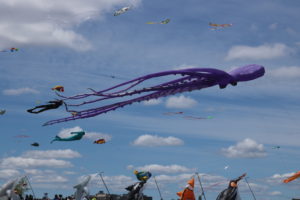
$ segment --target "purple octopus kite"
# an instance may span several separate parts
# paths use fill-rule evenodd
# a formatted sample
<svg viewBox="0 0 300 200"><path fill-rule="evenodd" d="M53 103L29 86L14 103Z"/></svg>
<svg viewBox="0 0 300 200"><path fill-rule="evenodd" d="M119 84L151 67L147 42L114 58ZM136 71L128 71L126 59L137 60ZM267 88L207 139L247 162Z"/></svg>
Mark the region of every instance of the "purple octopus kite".
<svg viewBox="0 0 300 200"><path fill-rule="evenodd" d="M227 72L221 70L209 68L194 68L178 70L167 71L151 74L128 81L101 91L97 91L90 89L91 93L72 96L73 97L67 97L57 94L57 95L61 97L63 101L72 100L78 100L90 97L100 97L93 100L85 101L79 104L66 104L68 107L73 106L80 106L100 101L109 100L116 98L127 97L133 95L138 95L138 97L95 108L79 111L72 111L72 116L60 119L50 121L44 124L44 126L67 121L92 117L105 113L130 104L137 102L145 101L189 91L197 90L218 85L221 89L225 88L228 84L235 86L239 82L252 80L260 77L264 75L265 71L263 66L254 64L250 64L233 70L227 73ZM149 79L160 77L170 76L171 75L180 75L183 76L171 81L162 83L154 86L133 90L134 87ZM144 95L139 95L139 94L148 93Z"/></svg>

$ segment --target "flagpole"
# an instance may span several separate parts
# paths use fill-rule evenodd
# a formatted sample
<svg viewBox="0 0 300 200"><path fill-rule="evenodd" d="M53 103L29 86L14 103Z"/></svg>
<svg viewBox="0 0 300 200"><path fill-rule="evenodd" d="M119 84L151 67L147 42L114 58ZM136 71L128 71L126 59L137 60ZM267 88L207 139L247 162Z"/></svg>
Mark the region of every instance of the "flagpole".
<svg viewBox="0 0 300 200"><path fill-rule="evenodd" d="M161 193L156 180L155 176L153 177L158 190L161 200L163 200Z"/></svg>
<svg viewBox="0 0 300 200"><path fill-rule="evenodd" d="M108 194L109 194L109 199L111 200L111 195L107 186L102 176L102 173L104 172L99 172L101 173L97 173L99 174L102 181L106 189Z"/></svg>
<svg viewBox="0 0 300 200"><path fill-rule="evenodd" d="M206 200L206 198L203 187L202 188L202 183L201 183L199 174L197 171L196 174L197 175L200 186L201 190L202 190L202 194L200 195L203 195L204 199L205 200Z"/></svg>
<svg viewBox="0 0 300 200"><path fill-rule="evenodd" d="M36 197L32 187L29 180L27 176L24 177L26 178L31 190L33 194L34 199L36 199Z"/></svg>
<svg viewBox="0 0 300 200"><path fill-rule="evenodd" d="M245 177L245 180L251 192L254 199L255 200L256 200L256 198L247 180L247 177Z"/></svg>

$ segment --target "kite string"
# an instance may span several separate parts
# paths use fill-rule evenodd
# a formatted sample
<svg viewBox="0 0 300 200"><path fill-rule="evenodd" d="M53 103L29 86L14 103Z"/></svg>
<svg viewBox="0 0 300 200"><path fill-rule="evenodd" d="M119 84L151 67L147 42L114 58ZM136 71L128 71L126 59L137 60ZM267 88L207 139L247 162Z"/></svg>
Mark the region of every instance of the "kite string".
<svg viewBox="0 0 300 200"><path fill-rule="evenodd" d="M247 177L243 178L245 179L245 181L247 184L252 195L254 199L255 200L256 200L256 198L253 191L252 190L249 183L248 182Z"/></svg>

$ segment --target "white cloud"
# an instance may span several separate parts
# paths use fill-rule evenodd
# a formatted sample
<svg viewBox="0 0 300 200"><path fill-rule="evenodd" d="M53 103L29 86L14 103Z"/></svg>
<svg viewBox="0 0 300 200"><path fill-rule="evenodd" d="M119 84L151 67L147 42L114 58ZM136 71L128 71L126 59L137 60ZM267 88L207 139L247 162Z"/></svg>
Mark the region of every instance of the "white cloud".
<svg viewBox="0 0 300 200"><path fill-rule="evenodd" d="M34 184L37 183L63 183L68 182L68 179L60 175L58 175L56 171L52 170L48 170L32 169L24 169L24 172L29 175L30 179Z"/></svg>
<svg viewBox="0 0 300 200"><path fill-rule="evenodd" d="M106 185L108 185L111 187L108 189L112 189L113 191L117 191L124 190L125 187L137 181L135 180L131 177L123 175L109 176L102 175L104 182L105 180ZM91 176L91 181L90 179L89 187L99 188L99 187L103 188L104 186L100 178L99 174L90 174ZM78 183L84 180L86 176L80 176L78 179Z"/></svg>
<svg viewBox="0 0 300 200"><path fill-rule="evenodd" d="M162 103L162 100L160 99L152 99L148 101L144 101L143 104L147 106L149 106L158 105Z"/></svg>
<svg viewBox="0 0 300 200"><path fill-rule="evenodd" d="M49 173L49 171L46 172L46 170L32 169L24 169L24 171L26 174L33 175L38 175L46 173ZM52 169L51 172L53 172Z"/></svg>
<svg viewBox="0 0 300 200"><path fill-rule="evenodd" d="M277 44L266 44L259 46L254 47L250 46L242 46L244 45L237 46L233 46L229 51L225 59L227 60L242 59L260 60L261 59L271 59L285 56L292 52L293 50L284 44L280 43L275 43Z"/></svg>
<svg viewBox="0 0 300 200"><path fill-rule="evenodd" d="M85 134L83 138L89 139L92 140L96 140L102 138L103 138L107 141L111 140L112 136L108 134L93 132L89 132L85 131ZM83 131L83 129L81 127L77 126L76 127L70 128L66 128L61 130L58 134L59 137L66 138L72 136L71 132L76 132Z"/></svg>
<svg viewBox="0 0 300 200"><path fill-rule="evenodd" d="M293 29L289 27L287 29L286 27L286 32L290 34L291 35L298 35L297 31L296 31Z"/></svg>
<svg viewBox="0 0 300 200"><path fill-rule="evenodd" d="M258 30L258 26L255 24L251 24L250 29L252 31L257 31Z"/></svg>
<svg viewBox="0 0 300 200"><path fill-rule="evenodd" d="M264 148L263 144L259 144L255 141L251 139L247 138L246 139L240 142L233 146L231 146L225 149L223 147L222 152L226 157L235 158L252 158L265 157L267 154L264 149Z"/></svg>
<svg viewBox="0 0 300 200"><path fill-rule="evenodd" d="M14 178L20 175L20 172L16 170L12 169L3 169L5 170L0 170L0 179L5 179Z"/></svg>
<svg viewBox="0 0 300 200"><path fill-rule="evenodd" d="M195 106L196 104L197 106L197 101L189 97L185 97L184 95L180 95L179 97L169 97L166 102L166 107L171 108L190 108Z"/></svg>
<svg viewBox="0 0 300 200"><path fill-rule="evenodd" d="M283 193L279 191L273 191L269 193L269 195L274 196L281 195Z"/></svg>
<svg viewBox="0 0 300 200"><path fill-rule="evenodd" d="M172 176L163 174L161 175L157 175L156 178L157 182L166 184L177 183L182 184L180 185L185 185L188 180L192 177L195 176L195 173L182 173L184 174L180 174ZM229 182L224 178L224 177L202 173L198 175L202 178L203 184L206 187L214 183L223 182L226 184Z"/></svg>
<svg viewBox="0 0 300 200"><path fill-rule="evenodd" d="M300 67L298 66L291 66L287 67L282 67L275 69L269 71L269 74L272 76L276 78L288 79L295 78L300 78Z"/></svg>
<svg viewBox="0 0 300 200"><path fill-rule="evenodd" d="M187 180L189 180L193 175L194 177L194 173L190 173L186 174L181 174L174 176L164 175L160 175L156 176L156 180L161 183L170 183L183 182L185 184Z"/></svg>
<svg viewBox="0 0 300 200"><path fill-rule="evenodd" d="M47 174L45 175L45 174L43 175L33 176L31 179L32 182L37 183L64 183L68 182L68 179L62 176L54 174Z"/></svg>
<svg viewBox="0 0 300 200"><path fill-rule="evenodd" d="M167 137L161 137L153 135L145 134L147 135L142 135L137 138L133 143L133 145L140 146L146 146L150 147L159 146L176 146L183 145L184 143L181 139L174 137L171 136Z"/></svg>
<svg viewBox="0 0 300 200"><path fill-rule="evenodd" d="M77 33L72 29L86 21L93 19L101 19L105 13L110 13L110 17L115 9L125 5L135 5L139 4L140 0L103 0L99 1L91 0L45 0L41 1L33 0L12 0L10 1L0 0L0 47L11 47L8 45L15 44L16 46L28 44L39 45L57 45L64 46L78 50L87 50L91 48L91 44L82 36ZM11 13L15 13L12 16Z"/></svg>
<svg viewBox="0 0 300 200"><path fill-rule="evenodd" d="M148 165L137 167L135 168L135 167L131 165L127 166L127 169L135 169L139 171L147 171L159 173L181 173L190 172L194 172L197 170L194 168L188 168L184 166L174 164L172 165L168 165L150 164L152 165Z"/></svg>
<svg viewBox="0 0 300 200"><path fill-rule="evenodd" d="M80 153L77 152L70 149L65 149L63 150L48 150L44 151L38 150L28 151L22 154L23 157L36 158L36 159L51 158L74 158L81 157Z"/></svg>
<svg viewBox="0 0 300 200"><path fill-rule="evenodd" d="M179 66L174 68L174 70L180 70L185 69L196 68L198 67L193 65L181 64L183 65L179 65Z"/></svg>
<svg viewBox="0 0 300 200"><path fill-rule="evenodd" d="M26 88L10 89L3 90L3 94L6 95L12 96L26 94L37 94L40 92L36 90L31 88L25 87Z"/></svg>
<svg viewBox="0 0 300 200"><path fill-rule="evenodd" d="M5 158L0 161L0 167L3 168L23 168L42 167L61 168L73 167L72 166L72 164L70 162L62 160L52 159L37 159L33 158L13 157L7 157L9 158Z"/></svg>
<svg viewBox="0 0 300 200"><path fill-rule="evenodd" d="M288 172L290 173L279 174L275 174L272 176L271 177L267 178L267 182L273 184L282 184L283 180L295 174L295 172Z"/></svg>
<svg viewBox="0 0 300 200"><path fill-rule="evenodd" d="M269 25L269 29L273 30L277 29L278 23L274 23Z"/></svg>
<svg viewBox="0 0 300 200"><path fill-rule="evenodd" d="M77 173L73 171L72 171L64 171L63 173L67 175L73 175Z"/></svg>

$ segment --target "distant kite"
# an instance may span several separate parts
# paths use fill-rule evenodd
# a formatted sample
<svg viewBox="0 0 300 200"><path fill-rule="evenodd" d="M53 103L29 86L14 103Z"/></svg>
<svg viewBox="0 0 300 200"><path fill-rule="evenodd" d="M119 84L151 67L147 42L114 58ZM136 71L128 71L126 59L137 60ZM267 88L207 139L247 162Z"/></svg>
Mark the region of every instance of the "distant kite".
<svg viewBox="0 0 300 200"><path fill-rule="evenodd" d="M49 101L48 104L42 105L37 106L31 109L28 109L27 112L31 113L36 114L46 111L46 110L55 109L59 108L64 102L61 100L58 100L54 101ZM38 111L34 111L37 109L39 109Z"/></svg>
<svg viewBox="0 0 300 200"><path fill-rule="evenodd" d="M4 115L6 111L7 110L0 110L0 115Z"/></svg>
<svg viewBox="0 0 300 200"><path fill-rule="evenodd" d="M131 8L129 7L124 7L120 9L116 11L115 10L114 16L117 16L126 12Z"/></svg>
<svg viewBox="0 0 300 200"><path fill-rule="evenodd" d="M71 141L80 140L85 134L85 132L84 131L80 131L78 132L73 132L69 133L71 134L71 136L66 138L62 138L58 136L54 137L56 138L51 141L52 144L54 141Z"/></svg>
<svg viewBox="0 0 300 200"><path fill-rule="evenodd" d="M101 73L97 73L94 75L99 76L97 75L104 77L115 79L124 80L128 80L128 78L118 76L110 74Z"/></svg>
<svg viewBox="0 0 300 200"><path fill-rule="evenodd" d="M62 98L61 101L74 101L91 97L96 97L96 99L83 101L82 103L76 104L66 104L66 106L70 106L79 107L88 104L105 101L106 100L120 99L122 100L111 104L79 111L74 111L78 114L60 119L50 121L45 123L44 126L78 119L93 117L101 114L106 113L136 102L146 101L185 92L211 87L217 85L222 89L227 87L230 84L234 86L239 82L254 80L264 75L265 71L264 67L260 65L252 64L237 68L227 73L227 72L218 69L208 68L194 68L178 70L165 71L147 75L125 82L104 90L98 91L91 89L91 93L77 95L70 97L66 97L57 93L56 94ZM152 86L134 89L138 85L147 80L151 80L158 77L164 78L178 75L182 77L165 82L162 82ZM135 98L124 100L121 99L135 95Z"/></svg>
<svg viewBox="0 0 300 200"><path fill-rule="evenodd" d="M211 30L215 30L228 27L230 27L234 24L218 24L210 23L208 24L212 27Z"/></svg>
<svg viewBox="0 0 300 200"><path fill-rule="evenodd" d="M210 119L214 118L212 116L204 117L189 116L183 116L183 118L188 119L197 120L206 119ZM181 115L185 113L183 112L179 111L181 112L170 112L162 113L165 115Z"/></svg>
<svg viewBox="0 0 300 200"><path fill-rule="evenodd" d="M273 146L272 149L280 149L282 147L278 146Z"/></svg>
<svg viewBox="0 0 300 200"><path fill-rule="evenodd" d="M160 22L148 22L145 24L168 24L170 21L170 19L165 19L167 20L164 20Z"/></svg>
<svg viewBox="0 0 300 200"><path fill-rule="evenodd" d="M12 48L5 50L1 50L0 52L15 52L20 50L17 48L12 47Z"/></svg>
<svg viewBox="0 0 300 200"><path fill-rule="evenodd" d="M284 183L288 183L300 177L300 171L297 172L293 175L283 181Z"/></svg>
<svg viewBox="0 0 300 200"><path fill-rule="evenodd" d="M32 143L31 146L38 147L40 146L39 143L35 142L36 143Z"/></svg>
<svg viewBox="0 0 300 200"><path fill-rule="evenodd" d="M96 144L102 144L106 143L105 139L99 139L93 142Z"/></svg>
<svg viewBox="0 0 300 200"><path fill-rule="evenodd" d="M165 115L179 115L184 113L180 111L181 112L170 112L162 113Z"/></svg>
<svg viewBox="0 0 300 200"><path fill-rule="evenodd" d="M184 116L185 119L200 120L205 119L211 119L214 117L210 116L206 117L202 117L188 116Z"/></svg>
<svg viewBox="0 0 300 200"><path fill-rule="evenodd" d="M50 89L55 90L59 92L64 92L64 87L60 85L58 85Z"/></svg>
<svg viewBox="0 0 300 200"><path fill-rule="evenodd" d="M17 135L14 137L19 138L29 138L31 136L25 135Z"/></svg>

